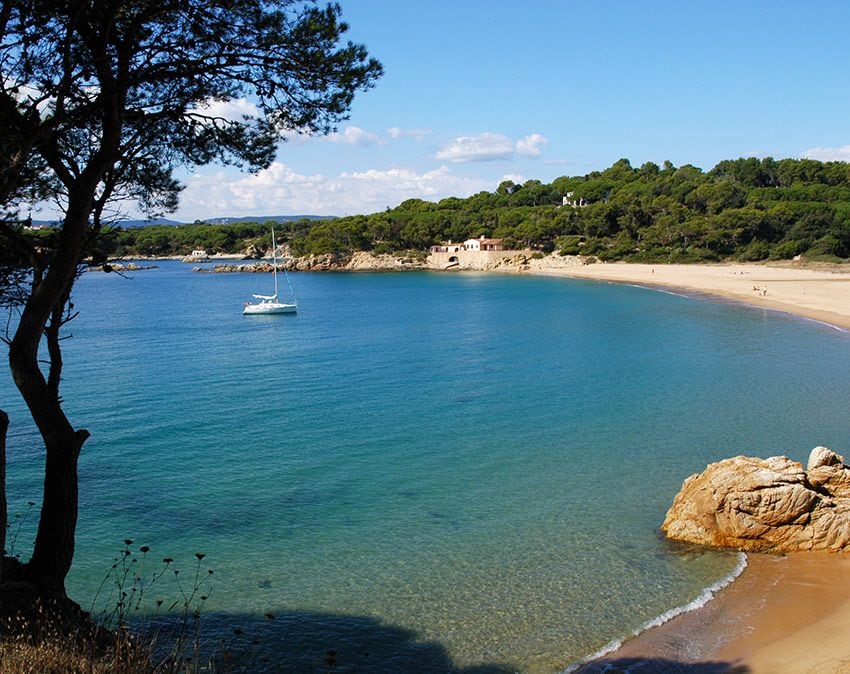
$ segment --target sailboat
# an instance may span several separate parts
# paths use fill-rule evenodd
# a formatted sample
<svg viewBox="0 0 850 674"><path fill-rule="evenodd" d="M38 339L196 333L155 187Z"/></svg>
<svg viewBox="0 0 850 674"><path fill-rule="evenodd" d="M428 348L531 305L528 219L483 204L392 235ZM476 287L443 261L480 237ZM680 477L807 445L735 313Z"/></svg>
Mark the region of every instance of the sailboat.
<svg viewBox="0 0 850 674"><path fill-rule="evenodd" d="M272 229L273 272L274 284L274 294L270 296L268 295L254 294L253 297L261 301L256 303L246 302L243 311L243 315L260 315L294 313L297 311L297 304L294 299L294 293L285 268L284 270L293 300L293 303L282 303L278 301L277 259L276 255L277 249L275 240L274 229Z"/></svg>

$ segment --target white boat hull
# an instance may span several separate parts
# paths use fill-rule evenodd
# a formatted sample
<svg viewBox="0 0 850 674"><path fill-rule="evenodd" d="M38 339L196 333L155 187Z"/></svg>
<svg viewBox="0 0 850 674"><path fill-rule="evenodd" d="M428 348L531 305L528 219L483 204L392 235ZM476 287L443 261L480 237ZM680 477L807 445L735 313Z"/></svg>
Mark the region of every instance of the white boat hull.
<svg viewBox="0 0 850 674"><path fill-rule="evenodd" d="M273 263L272 267L274 286L274 295L254 294L253 297L261 302L256 303L246 302L243 309L243 315L267 315L296 313L297 309L297 305L294 301L291 303L283 303L278 301L277 260L277 248L274 233L274 229L272 227L272 259ZM295 299L293 291L291 299ZM292 292L292 288L290 283L290 292ZM286 273L285 266L283 271Z"/></svg>
<svg viewBox="0 0 850 674"><path fill-rule="evenodd" d="M272 302L265 302L256 304L246 304L243 310L243 315L266 315L275 314L296 313L297 309L297 305Z"/></svg>

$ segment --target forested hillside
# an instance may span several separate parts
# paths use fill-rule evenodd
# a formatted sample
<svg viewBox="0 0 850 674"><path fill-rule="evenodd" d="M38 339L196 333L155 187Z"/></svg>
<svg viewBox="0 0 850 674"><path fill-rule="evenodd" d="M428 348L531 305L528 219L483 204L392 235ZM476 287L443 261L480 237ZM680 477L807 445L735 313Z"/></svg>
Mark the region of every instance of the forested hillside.
<svg viewBox="0 0 850 674"><path fill-rule="evenodd" d="M690 165L675 168L669 161L660 167L650 161L636 169L624 158L605 170L574 177L561 176L548 185L532 179L520 185L509 181L500 184L495 192L482 192L467 198L447 198L435 203L412 198L385 212L319 221L304 220L277 225L279 238L289 243L294 254L346 253L358 250L384 251L422 250L442 240L460 241L481 235L504 239L508 246L595 256L605 260L694 262L698 261L788 259L800 254L809 259L830 260L850 257L850 164L800 159L745 158L723 161L707 172ZM198 247L213 252L241 252L251 243L263 248L269 240L269 223L241 223L230 225L191 225L114 231L109 253L123 256L185 254Z"/></svg>

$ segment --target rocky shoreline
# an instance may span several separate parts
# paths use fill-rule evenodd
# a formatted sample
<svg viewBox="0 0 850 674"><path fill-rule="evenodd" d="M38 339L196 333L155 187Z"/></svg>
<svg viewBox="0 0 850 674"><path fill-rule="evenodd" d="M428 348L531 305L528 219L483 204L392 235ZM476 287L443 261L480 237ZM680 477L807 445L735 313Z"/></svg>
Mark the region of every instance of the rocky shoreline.
<svg viewBox="0 0 850 674"><path fill-rule="evenodd" d="M139 265L133 262L125 263L111 262L106 264L91 266L86 270L89 272L120 272L137 271L157 269L158 265Z"/></svg>
<svg viewBox="0 0 850 674"><path fill-rule="evenodd" d="M681 614L624 642L617 650L579 667L577 673L624 671L709 671L757 674L827 672L848 672L850 647L842 636L850 619L850 556L840 553L850 551L850 467L844 463L844 457L824 447L814 447L805 466L782 455L765 459L739 456L713 463L685 480L661 527L669 539L747 552L748 562L742 574L709 602L694 611Z"/></svg>
<svg viewBox="0 0 850 674"><path fill-rule="evenodd" d="M844 457L824 447L817 447L812 450L806 467L784 456L765 459L739 456L708 465L705 470L686 479L666 516L662 529L669 538L699 544L749 551L765 551L779 553L814 550L844 551L850 547L850 468L844 462Z"/></svg>
<svg viewBox="0 0 850 674"><path fill-rule="evenodd" d="M351 256L328 254L289 258L277 264L278 270L297 271L390 271L421 270L430 268L423 260L411 257L387 255L375 255L368 253L356 253ZM270 273L273 269L273 263L264 260L234 264L218 264L212 267L193 267L193 271L204 273Z"/></svg>
<svg viewBox="0 0 850 674"><path fill-rule="evenodd" d="M479 255L458 256L456 261L448 262L437 256L378 254L367 252L357 252L350 255L328 254L289 258L278 264L278 270L297 271L424 271L501 271L511 273L553 271L587 265L593 259L577 256L561 256L555 253L544 256L530 251L509 251L497 256ZM238 264L218 264L211 268L194 266L193 271L203 273L270 273L273 268L272 263L263 260Z"/></svg>

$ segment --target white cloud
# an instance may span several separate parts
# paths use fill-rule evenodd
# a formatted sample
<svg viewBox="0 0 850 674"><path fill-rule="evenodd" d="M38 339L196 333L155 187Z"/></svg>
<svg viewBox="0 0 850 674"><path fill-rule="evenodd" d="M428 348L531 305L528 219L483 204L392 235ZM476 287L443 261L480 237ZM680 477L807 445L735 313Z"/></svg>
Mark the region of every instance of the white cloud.
<svg viewBox="0 0 850 674"><path fill-rule="evenodd" d="M528 157L538 157L541 153L542 149L546 148L549 144L549 140L536 133L525 137L516 143L516 150L517 154Z"/></svg>
<svg viewBox="0 0 850 674"><path fill-rule="evenodd" d="M12 78L4 77L2 84L2 88L5 93L18 100L20 103L28 108L35 104L35 107L41 117L44 118L54 113L56 100L55 96L45 96L41 90L29 84L22 84L16 83ZM95 99L99 91L97 87L82 87L81 92L91 100Z"/></svg>
<svg viewBox="0 0 850 674"><path fill-rule="evenodd" d="M262 115L256 105L244 98L238 98L227 101L211 99L198 106L198 112L211 117L222 118L229 121L243 121L245 117L259 117Z"/></svg>
<svg viewBox="0 0 850 674"><path fill-rule="evenodd" d="M511 158L515 152L514 143L507 137L499 134L489 133L483 133L473 137L457 137L439 150L435 156L437 159L458 162L490 161Z"/></svg>
<svg viewBox="0 0 850 674"><path fill-rule="evenodd" d="M409 198L437 200L450 196L464 197L495 187L490 180L458 174L446 166L422 173L400 168L370 170L359 172L343 172L335 176L299 174L279 161L255 175L231 175L223 171L208 175L195 174L187 182L187 187L181 197L181 207L176 217L183 220L232 215L312 214L325 215L367 214L392 207Z"/></svg>
<svg viewBox="0 0 850 674"><path fill-rule="evenodd" d="M807 159L814 159L822 161L850 161L850 144L838 147L816 147L808 149L801 153L800 157Z"/></svg>
<svg viewBox="0 0 850 674"><path fill-rule="evenodd" d="M377 135L355 126L348 126L341 132L330 133L327 137L327 141L335 143L340 143L360 147L364 147L377 144L381 144L381 138Z"/></svg>
<svg viewBox="0 0 850 674"><path fill-rule="evenodd" d="M418 141L423 139L431 133L430 129L402 129L399 127L392 127L387 130L389 136L394 139L409 137L413 138Z"/></svg>
<svg viewBox="0 0 850 674"><path fill-rule="evenodd" d="M438 151L434 158L458 163L503 160L508 160L517 156L528 157L536 157L540 155L542 149L548 145L549 141L539 134L533 134L516 141L500 134L486 132L475 136L458 137L449 142Z"/></svg>
<svg viewBox="0 0 850 674"><path fill-rule="evenodd" d="M500 180L499 183L507 181L511 181L515 184L521 185L525 183L528 179L524 176L520 174L504 174Z"/></svg>

